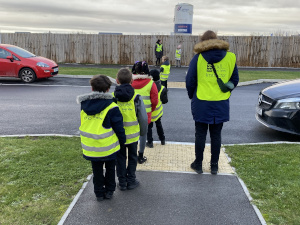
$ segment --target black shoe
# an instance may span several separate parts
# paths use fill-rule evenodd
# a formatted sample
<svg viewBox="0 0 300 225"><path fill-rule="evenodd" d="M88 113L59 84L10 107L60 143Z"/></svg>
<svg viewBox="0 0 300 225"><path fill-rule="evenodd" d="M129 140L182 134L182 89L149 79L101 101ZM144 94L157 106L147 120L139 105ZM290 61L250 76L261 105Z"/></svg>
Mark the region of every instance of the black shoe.
<svg viewBox="0 0 300 225"><path fill-rule="evenodd" d="M131 190L139 186L139 184L140 184L138 180L136 180L132 183L128 183L127 185L127 189L130 190Z"/></svg>
<svg viewBox="0 0 300 225"><path fill-rule="evenodd" d="M127 189L126 185L121 185L119 184L118 186L121 192L122 191L126 191Z"/></svg>
<svg viewBox="0 0 300 225"><path fill-rule="evenodd" d="M104 197L102 195L101 197L97 197L97 201L99 201L99 202L104 200Z"/></svg>
<svg viewBox="0 0 300 225"><path fill-rule="evenodd" d="M161 145L165 145L165 140L161 140Z"/></svg>
<svg viewBox="0 0 300 225"><path fill-rule="evenodd" d="M154 147L152 142L150 143L151 142L147 142L146 145L146 147L151 148L153 148Z"/></svg>
<svg viewBox="0 0 300 225"><path fill-rule="evenodd" d="M143 157L138 156L138 163L141 164L142 164L147 161L147 159L144 155Z"/></svg>
<svg viewBox="0 0 300 225"><path fill-rule="evenodd" d="M202 166L202 164L197 164L197 166L195 162L193 162L190 166L196 173L201 174L203 173Z"/></svg>
<svg viewBox="0 0 300 225"><path fill-rule="evenodd" d="M113 193L115 192L112 191L107 191L105 194L104 198L107 199L111 199L113 197Z"/></svg>
<svg viewBox="0 0 300 225"><path fill-rule="evenodd" d="M218 163L211 163L211 174L217 174L218 170Z"/></svg>

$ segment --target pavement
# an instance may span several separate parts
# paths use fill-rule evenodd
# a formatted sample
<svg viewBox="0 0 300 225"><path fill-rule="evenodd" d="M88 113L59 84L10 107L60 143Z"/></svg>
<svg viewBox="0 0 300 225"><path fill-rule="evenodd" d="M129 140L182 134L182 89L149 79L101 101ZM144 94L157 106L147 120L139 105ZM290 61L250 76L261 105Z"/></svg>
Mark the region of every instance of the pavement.
<svg viewBox="0 0 300 225"><path fill-rule="evenodd" d="M207 144L204 154L203 167L204 174L197 174L189 167L194 158L194 143L170 142L166 142L166 145L161 145L160 142L154 142L154 148L145 148L145 155L148 159L146 163L137 166L137 178L140 182L140 186L133 190L121 191L117 188L112 199L97 202L93 191L92 175L88 176L87 181L82 187L61 219L60 224L70 225L83 224L87 225L106 224L133 224L184 225L194 224L209 225L214 224L231 225L235 224L240 225L251 225L266 224L266 223L257 207L251 203L252 199L245 185L235 172L234 168L230 167L230 158L227 157L224 145L221 150L218 175L212 175L210 172L210 145ZM185 88L185 78L187 67L180 68L172 68L168 83L168 87L173 88ZM277 82L282 80L256 80L258 81L244 82L239 86L265 82ZM88 78L93 76L82 76Z"/></svg>
<svg viewBox="0 0 300 225"><path fill-rule="evenodd" d="M231 224L247 225L266 224L257 208L251 204L251 198L244 183L240 180L234 170L231 166L223 148L220 155L218 175L211 175L209 166L210 158L210 147L208 144L204 152L203 168L204 174L197 174L190 168L190 164L194 159L194 143L184 143L168 142L163 146L158 142L154 142L154 148L145 148L145 156L149 159L143 164L137 166L137 178L140 182L140 186L133 190L120 191L117 187L113 199L97 202L93 190L93 184L90 176L75 198L59 224L71 225L82 224L88 225L101 224L168 224L176 225L185 224L198 224L209 225L214 224L233 225Z"/></svg>

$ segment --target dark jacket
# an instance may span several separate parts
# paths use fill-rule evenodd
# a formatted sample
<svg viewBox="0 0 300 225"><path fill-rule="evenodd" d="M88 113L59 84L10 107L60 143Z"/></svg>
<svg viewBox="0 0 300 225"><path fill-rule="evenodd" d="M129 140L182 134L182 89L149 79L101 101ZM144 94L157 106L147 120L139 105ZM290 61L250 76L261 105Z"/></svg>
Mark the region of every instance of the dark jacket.
<svg viewBox="0 0 300 225"><path fill-rule="evenodd" d="M139 95L138 94L134 100L137 119L139 123L140 127L140 135L143 136L147 134L148 118L144 104L141 96ZM129 84L123 84L121 85L116 87L115 90L114 94L117 101L123 102L127 102L131 100L134 95L134 88Z"/></svg>
<svg viewBox="0 0 300 225"><path fill-rule="evenodd" d="M166 104L168 101L167 89L165 87L162 91L160 98L160 99L162 103L162 104ZM160 92L160 91L162 87L161 82L159 79L158 81L154 81L155 85L156 84L158 92Z"/></svg>
<svg viewBox="0 0 300 225"><path fill-rule="evenodd" d="M94 115L99 113L102 111L113 102L113 98L112 94L108 93L98 92L92 92L92 93L81 95L77 97L77 103L81 104L81 109L88 115ZM125 131L123 125L123 118L119 108L116 107L110 110L109 110L103 122L103 127L108 129L112 128L116 134L119 140L120 145L122 145L126 142L126 138ZM83 156L85 159L93 161L101 161L116 160L116 153L113 154L105 157L93 158L95 157L88 157L84 155Z"/></svg>
<svg viewBox="0 0 300 225"><path fill-rule="evenodd" d="M197 54L193 58L190 63L186 78L186 87L188 94L189 98L192 99L191 106L193 118L196 122L200 122L210 124L217 124L229 121L229 99L220 101L209 101L199 100L196 95L197 91L197 63L200 52L205 60L209 63L216 63L220 61L225 57L226 53L229 48L229 44L223 40L211 39L213 40L204 41L196 44L194 49ZM233 83L236 88L239 80L238 70L236 64L230 79Z"/></svg>

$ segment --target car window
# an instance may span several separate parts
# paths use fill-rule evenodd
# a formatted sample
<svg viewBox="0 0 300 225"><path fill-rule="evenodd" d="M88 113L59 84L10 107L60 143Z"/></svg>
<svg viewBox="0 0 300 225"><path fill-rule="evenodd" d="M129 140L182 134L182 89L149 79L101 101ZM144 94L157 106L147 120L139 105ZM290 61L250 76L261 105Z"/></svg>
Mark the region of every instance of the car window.
<svg viewBox="0 0 300 225"><path fill-rule="evenodd" d="M13 54L13 59L19 61L20 61L20 59L14 55Z"/></svg>
<svg viewBox="0 0 300 225"><path fill-rule="evenodd" d="M36 57L35 55L30 52L18 47L14 46L11 46L6 48L18 55L24 58L27 58Z"/></svg>
<svg viewBox="0 0 300 225"><path fill-rule="evenodd" d="M5 59L7 58L5 57L12 55L7 51L5 50L0 48L0 58Z"/></svg>

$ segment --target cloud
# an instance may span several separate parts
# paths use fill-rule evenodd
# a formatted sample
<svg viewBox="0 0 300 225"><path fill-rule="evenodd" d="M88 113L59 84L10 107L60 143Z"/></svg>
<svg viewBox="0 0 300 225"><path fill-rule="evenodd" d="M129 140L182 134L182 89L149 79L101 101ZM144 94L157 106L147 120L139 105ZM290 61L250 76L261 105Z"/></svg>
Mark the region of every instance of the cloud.
<svg viewBox="0 0 300 225"><path fill-rule="evenodd" d="M142 0L138 1L134 0L129 0L125 1L115 0L106 1L102 0L73 0L69 1L47 0L42 1L38 0L22 0L8 1L0 0L0 30L4 31L59 32L85 32L89 33L108 32L120 32L126 34L152 34L157 33L170 34L173 30L174 25L173 21L174 15L174 11L176 3L170 0ZM300 13L300 1L283 0L255 0L251 1L237 0L221 0L217 1L191 0L186 0L194 6L193 34L198 34L203 32L207 29L214 29L225 34L249 34L255 32L271 32L275 30L282 29L294 30L295 32L299 32L298 18Z"/></svg>

